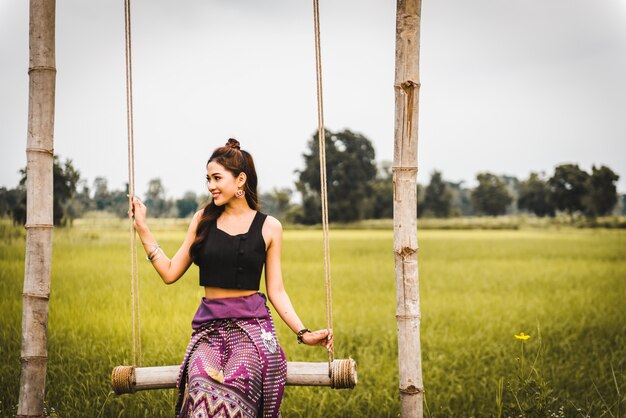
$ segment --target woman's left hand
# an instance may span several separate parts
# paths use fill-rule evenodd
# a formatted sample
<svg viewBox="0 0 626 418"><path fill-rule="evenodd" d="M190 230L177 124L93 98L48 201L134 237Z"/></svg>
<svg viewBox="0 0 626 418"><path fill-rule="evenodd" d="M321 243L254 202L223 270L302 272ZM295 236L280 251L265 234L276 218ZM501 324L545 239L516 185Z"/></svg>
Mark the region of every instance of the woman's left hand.
<svg viewBox="0 0 626 418"><path fill-rule="evenodd" d="M304 344L312 346L325 346L328 351L331 351L333 347L333 334L332 329L322 329L320 330L307 332L302 335L302 340Z"/></svg>
<svg viewBox="0 0 626 418"><path fill-rule="evenodd" d="M137 230L144 229L146 226L147 211L146 207L137 197L132 195L127 195L131 201L131 206L128 211L128 216L134 220L134 225Z"/></svg>

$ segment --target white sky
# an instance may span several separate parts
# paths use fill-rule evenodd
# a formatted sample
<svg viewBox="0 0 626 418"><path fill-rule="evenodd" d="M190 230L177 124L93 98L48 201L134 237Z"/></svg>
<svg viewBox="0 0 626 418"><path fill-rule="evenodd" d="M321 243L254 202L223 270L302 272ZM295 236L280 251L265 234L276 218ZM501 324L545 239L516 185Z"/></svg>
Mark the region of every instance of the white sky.
<svg viewBox="0 0 626 418"><path fill-rule="evenodd" d="M419 182L427 183L432 169L442 170L445 179L471 184L480 170L526 178L531 171L544 171L550 175L555 165L572 161L589 171L592 164L609 166L621 176L617 189L626 193L626 0L424 0L422 10ZM143 192L150 178L161 177L169 195L179 197L186 191L205 192L205 163L212 150L234 135L256 159L261 192L276 187L293 187L296 169L302 168L305 145L317 126L316 115L312 2L295 0L254 1L170 0L133 0L133 48L137 190ZM55 152L63 158L70 158L91 185L96 176L108 177L110 189L121 189L127 177L124 65L123 1L57 0L57 66ZM333 131L349 128L373 140L378 161L393 159L395 2L387 0L320 1L326 126ZM0 0L0 186L16 187L19 169L25 166L28 87L28 1Z"/></svg>

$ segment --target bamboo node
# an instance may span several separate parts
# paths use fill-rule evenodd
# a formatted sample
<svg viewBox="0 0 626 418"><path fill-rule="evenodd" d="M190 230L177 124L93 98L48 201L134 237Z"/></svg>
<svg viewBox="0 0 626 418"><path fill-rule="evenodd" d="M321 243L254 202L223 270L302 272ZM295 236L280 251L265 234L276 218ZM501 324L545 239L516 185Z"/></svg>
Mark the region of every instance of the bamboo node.
<svg viewBox="0 0 626 418"><path fill-rule="evenodd" d="M34 66L29 68L28 73L29 74L33 71L51 71L55 73L57 72L57 71L55 67L47 66Z"/></svg>
<svg viewBox="0 0 626 418"><path fill-rule="evenodd" d="M408 315L404 314L397 314L396 317L396 319L401 320L413 320L417 319L417 320L421 319L421 316L418 314L412 314Z"/></svg>
<svg viewBox="0 0 626 418"><path fill-rule="evenodd" d="M35 224L31 223L29 224L25 224L24 227L26 229L33 229L37 228L44 229L50 229L54 227L53 224Z"/></svg>
<svg viewBox="0 0 626 418"><path fill-rule="evenodd" d="M53 149L49 149L37 147L27 147L26 150L27 153L32 152L44 153L45 154L54 155L54 151Z"/></svg>
<svg viewBox="0 0 626 418"><path fill-rule="evenodd" d="M125 393L134 393L135 372L135 368L132 366L118 366L113 369L111 377L111 384L114 391L118 396Z"/></svg>
<svg viewBox="0 0 626 418"><path fill-rule="evenodd" d="M38 294L30 292L23 292L22 295L24 297L28 297L36 299L45 300L49 300L49 292L48 294L42 293L43 294Z"/></svg>
<svg viewBox="0 0 626 418"><path fill-rule="evenodd" d="M421 83L410 80L408 80L401 83L400 86L404 91L408 93L409 92L417 88L421 87Z"/></svg>
<svg viewBox="0 0 626 418"><path fill-rule="evenodd" d="M400 393L410 395L416 395L424 392L424 388L419 388L414 385L410 385L405 388L400 387Z"/></svg>
<svg viewBox="0 0 626 418"><path fill-rule="evenodd" d="M404 258L414 255L417 251L416 249L408 246L404 246L399 250L395 252L400 256Z"/></svg>
<svg viewBox="0 0 626 418"><path fill-rule="evenodd" d="M331 364L331 387L334 389L351 389L355 387L357 383L357 379L356 362L351 358L346 359L334 360Z"/></svg>

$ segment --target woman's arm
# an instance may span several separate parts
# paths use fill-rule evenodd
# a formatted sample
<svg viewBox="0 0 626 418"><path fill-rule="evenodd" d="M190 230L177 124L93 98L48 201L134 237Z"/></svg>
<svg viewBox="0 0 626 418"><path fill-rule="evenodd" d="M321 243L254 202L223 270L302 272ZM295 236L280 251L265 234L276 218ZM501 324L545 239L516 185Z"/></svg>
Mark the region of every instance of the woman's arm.
<svg viewBox="0 0 626 418"><path fill-rule="evenodd" d="M267 294L270 301L281 318L292 331L297 334L301 330L305 328L297 314L284 287L281 268L282 234L282 226L279 221L272 217L268 216L263 228L263 234L265 239L269 244L267 251L265 273ZM321 345L330 350L333 344L333 337L332 330L322 329L323 330L310 331L302 335L302 341L308 345Z"/></svg>
<svg viewBox="0 0 626 418"><path fill-rule="evenodd" d="M188 269L192 262L189 252L190 247L194 240L198 222L200 216L203 211L198 211L193 217L189 227L184 241L176 253L171 259L167 257L159 246L148 226L146 220L146 208L140 200L132 196L132 212L129 211L129 216L134 217L134 224L145 250L147 255L151 256L153 266L166 284L171 284L177 281Z"/></svg>

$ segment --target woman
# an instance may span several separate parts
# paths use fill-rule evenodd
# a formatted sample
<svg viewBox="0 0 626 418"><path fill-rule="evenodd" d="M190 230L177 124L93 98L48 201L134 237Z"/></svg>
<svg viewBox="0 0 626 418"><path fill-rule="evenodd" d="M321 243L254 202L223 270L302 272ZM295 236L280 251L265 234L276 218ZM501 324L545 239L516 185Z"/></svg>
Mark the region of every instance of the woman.
<svg viewBox="0 0 626 418"><path fill-rule="evenodd" d="M135 196L131 196L132 205L129 211L149 259L166 284L172 284L182 276L193 262L199 266L201 284L206 291L192 322L193 333L182 364L178 382L180 394L176 410L177 416L272 417L280 415L279 409L286 377L286 362L284 352L277 342L274 326L264 295L259 293L260 275L265 265L266 295L282 319L296 335L299 343L324 346L330 351L333 343L332 330L309 331L300 320L284 288L281 270L282 227L279 221L258 211L257 192L257 177L253 160L250 154L242 150L237 140L229 139L225 146L217 148L207 162L207 181L212 200L205 208L194 215L182 245L171 259L165 255L147 226L145 205Z"/></svg>

